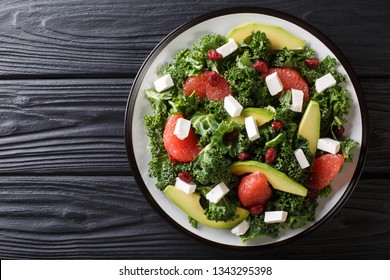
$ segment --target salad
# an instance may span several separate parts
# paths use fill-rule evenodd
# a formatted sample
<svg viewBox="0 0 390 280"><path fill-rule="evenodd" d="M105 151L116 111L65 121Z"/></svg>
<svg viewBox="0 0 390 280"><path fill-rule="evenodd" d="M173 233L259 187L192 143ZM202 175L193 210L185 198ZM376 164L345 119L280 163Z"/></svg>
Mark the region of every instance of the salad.
<svg viewBox="0 0 390 280"><path fill-rule="evenodd" d="M252 30L250 36L239 42L218 34L205 34L190 48L181 50L160 69L153 87L144 91L154 112L143 118L149 140L148 148L152 156L149 166L149 176L156 178L156 187L162 191L188 215L189 222L194 227L208 226L216 228L228 228L244 242L255 237L264 236L277 237L281 229L288 228L296 229L314 221L318 197L326 197L332 192L331 181L340 171L343 165L352 160L351 151L359 145L356 141L346 136L344 127L352 100L348 96L347 91L342 85L346 78L337 71L338 61L328 56L321 60L316 58L315 51L305 46L299 50L284 47L275 51L266 33Z"/></svg>

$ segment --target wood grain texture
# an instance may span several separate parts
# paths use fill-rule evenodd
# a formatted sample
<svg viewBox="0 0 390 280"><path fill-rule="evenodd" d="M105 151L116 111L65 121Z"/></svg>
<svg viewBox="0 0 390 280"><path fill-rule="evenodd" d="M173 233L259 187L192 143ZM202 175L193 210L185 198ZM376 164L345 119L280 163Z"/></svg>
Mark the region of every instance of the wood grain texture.
<svg viewBox="0 0 390 280"><path fill-rule="evenodd" d="M111 174L130 174L124 145L124 114L132 80L128 79L112 79L87 80L34 80L0 81L0 167L1 173L50 173Z"/></svg>
<svg viewBox="0 0 390 280"><path fill-rule="evenodd" d="M287 12L312 24L337 44L351 62L360 76L388 76L390 60L388 44L390 33L377 31L389 29L390 12L386 0L375 1L375 5L363 0L353 1L318 1L313 6L312 1L254 1L192 1L190 10L187 2L149 0L140 2L128 0L82 0L70 1L30 0L28 1L3 1L0 5L0 76L7 78L46 75L61 77L87 76L122 77L134 76L143 61L157 43L177 27L196 17L211 11L233 6L256 6L275 9Z"/></svg>
<svg viewBox="0 0 390 280"><path fill-rule="evenodd" d="M387 0L363 1L266 0L262 1L191 1L191 9L186 1L128 0L2 0L0 4L0 259L7 259L291 259L390 259L390 131L387 124L390 114L390 69L389 32L390 7ZM133 178L126 157L124 138L124 117L128 95L135 75L145 58L161 39L174 29L187 21L210 11L235 6L257 6L285 11L302 19L313 25L335 42L348 58L360 79L369 111L369 143L367 161L358 185L345 205L331 220L318 230L285 245L251 251L233 251L206 245L188 237L161 218L142 195Z"/></svg>

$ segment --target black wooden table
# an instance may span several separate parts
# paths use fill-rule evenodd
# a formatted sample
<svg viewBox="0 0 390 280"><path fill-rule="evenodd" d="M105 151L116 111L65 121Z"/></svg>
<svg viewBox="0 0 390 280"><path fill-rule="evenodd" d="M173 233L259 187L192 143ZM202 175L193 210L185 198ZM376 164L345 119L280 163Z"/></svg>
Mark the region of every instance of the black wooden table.
<svg viewBox="0 0 390 280"><path fill-rule="evenodd" d="M316 1L312 0L276 1L223 1L91 0L1 0L0 5L0 258L5 259L28 259L33 258L56 259L148 259L152 258L185 259L227 258L290 259L314 259L345 258L386 259L390 257L390 38L390 6L387 0ZM207 12L237 5L266 7L287 12L312 24L334 41L350 61L359 77L369 109L370 129L368 157L361 179L349 200L338 214L320 229L302 238L282 246L245 252L215 248L191 239L174 228L160 217L150 206L137 187L127 161L124 140L124 116L127 99L133 80L143 61L160 40L176 27Z"/></svg>

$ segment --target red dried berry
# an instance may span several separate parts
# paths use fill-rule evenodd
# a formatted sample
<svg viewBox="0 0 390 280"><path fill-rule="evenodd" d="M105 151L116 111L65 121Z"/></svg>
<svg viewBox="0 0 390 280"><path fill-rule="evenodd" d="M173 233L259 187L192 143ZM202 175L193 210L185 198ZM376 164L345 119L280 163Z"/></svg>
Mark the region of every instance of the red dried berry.
<svg viewBox="0 0 390 280"><path fill-rule="evenodd" d="M274 120L276 121L273 121L271 126L273 130L279 130L283 128L284 127L284 123L283 122L279 120Z"/></svg>
<svg viewBox="0 0 390 280"><path fill-rule="evenodd" d="M178 176L179 178L180 179L185 182L188 183L190 183L192 180L193 179L191 174L185 171L181 171L183 172L180 172Z"/></svg>
<svg viewBox="0 0 390 280"><path fill-rule="evenodd" d="M238 131L236 130L235 130L231 131L232 132L226 134L224 137L225 141L232 141L236 139L238 135Z"/></svg>
<svg viewBox="0 0 390 280"><path fill-rule="evenodd" d="M267 74L269 70L267 63L264 61L258 61L254 62L253 66L255 70L259 73L263 74Z"/></svg>
<svg viewBox="0 0 390 280"><path fill-rule="evenodd" d="M251 156L249 152L243 152L239 154L237 158L238 158L238 160L242 161L247 160L251 158Z"/></svg>
<svg viewBox="0 0 390 280"><path fill-rule="evenodd" d="M222 54L219 53L215 50L209 50L208 53L208 59L212 61L217 61L222 59L223 58Z"/></svg>
<svg viewBox="0 0 390 280"><path fill-rule="evenodd" d="M319 61L316 59L305 59L305 63L310 69L314 69L318 68L319 64Z"/></svg>
<svg viewBox="0 0 390 280"><path fill-rule="evenodd" d="M318 197L318 192L315 190L309 190L306 196L307 199L315 201L313 200L316 200Z"/></svg>
<svg viewBox="0 0 390 280"><path fill-rule="evenodd" d="M344 127L343 126L337 127L339 126L334 126L332 129L334 134L336 137L336 138L340 139L343 135L345 131Z"/></svg>
<svg viewBox="0 0 390 280"><path fill-rule="evenodd" d="M251 206L249 210L252 216L256 216L264 212L265 208L263 204L258 204Z"/></svg>
<svg viewBox="0 0 390 280"><path fill-rule="evenodd" d="M276 149L271 147L272 148L270 148L266 151L265 158L265 162L269 164L271 164L275 161L277 157L277 153Z"/></svg>
<svg viewBox="0 0 390 280"><path fill-rule="evenodd" d="M316 176L314 172L310 172L306 180L307 184L311 186L316 180Z"/></svg>

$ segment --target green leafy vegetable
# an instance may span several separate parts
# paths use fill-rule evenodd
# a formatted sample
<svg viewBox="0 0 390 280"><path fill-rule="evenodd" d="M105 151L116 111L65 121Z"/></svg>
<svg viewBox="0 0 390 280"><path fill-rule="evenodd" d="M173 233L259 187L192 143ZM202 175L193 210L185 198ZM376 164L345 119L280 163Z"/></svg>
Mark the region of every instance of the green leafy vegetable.
<svg viewBox="0 0 390 280"><path fill-rule="evenodd" d="M144 117L144 123L149 140L148 148L152 156L149 166L149 175L157 179L156 187L163 191L167 185L174 184L179 173L185 171L192 175L192 179L201 195L200 202L208 219L215 221L230 221L234 219L239 200L236 191L241 178L233 175L229 172L229 166L243 152L248 153L251 159L264 162L265 153L270 147L275 148L278 154L276 160L270 165L306 187L310 168L301 169L293 151L301 148L310 164L316 155L311 154L307 140L296 134L303 113L291 111L291 90L286 90L276 97L270 95L263 76L254 69L253 64L259 60L265 61L269 67L289 67L297 71L307 82L310 92L310 99L319 102L321 118L320 136L336 139L332 128L340 127L344 124L352 102L345 88L340 85L346 78L337 71L338 64L337 60L328 56L323 59L315 69L306 65L305 60L315 58L315 52L309 48L299 51L285 49L268 52L269 41L264 32L253 32L249 40L244 42L234 53L217 61L208 60L207 51L216 49L226 43L226 38L216 34L206 34L190 47L177 52L172 61L161 68L158 74L163 75L169 73L174 81L175 86L160 93L151 88L144 92L154 112ZM188 77L197 75L206 70L216 71L228 81L233 97L244 107L266 108L272 112L273 119L284 122L284 128L274 130L271 125L272 120L259 127L260 138L254 141L248 139L245 126L232 120L225 109L223 100L211 101L206 98L201 99L194 94L187 96L182 91L184 82ZM266 211L281 210L288 212L287 220L283 223L269 224L264 223L264 214L247 217L251 228L240 238L244 242L258 236L266 236L277 237L282 228L299 228L315 220L315 210L318 204L316 200L303 197L273 189L272 197L266 207ZM163 134L166 120L170 115L179 113L191 121L191 124L199 140L198 144L201 151L191 163L171 162L164 147ZM217 203L209 202L205 197L212 187L223 181L231 190ZM315 89L315 80L330 72L338 84L318 94ZM360 144L351 138L345 137L340 140L342 153L347 161L352 161L352 151ZM328 197L332 190L329 186L318 192L319 197ZM189 223L196 228L199 224L189 216ZM304 102L303 109L308 104Z"/></svg>

